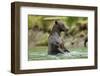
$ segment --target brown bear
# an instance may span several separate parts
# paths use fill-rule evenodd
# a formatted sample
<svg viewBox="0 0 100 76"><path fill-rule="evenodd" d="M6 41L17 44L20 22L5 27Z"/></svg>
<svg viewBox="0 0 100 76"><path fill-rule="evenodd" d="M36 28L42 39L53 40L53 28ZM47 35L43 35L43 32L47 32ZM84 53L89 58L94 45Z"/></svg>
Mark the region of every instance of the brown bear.
<svg viewBox="0 0 100 76"><path fill-rule="evenodd" d="M57 55L59 53L65 54L63 53L68 52L70 51L65 48L63 40L61 38L60 33L63 32L67 32L68 30L69 29L65 27L64 23L63 23L60 21L55 21L55 23L54 24L51 32L48 39L48 54L51 55Z"/></svg>

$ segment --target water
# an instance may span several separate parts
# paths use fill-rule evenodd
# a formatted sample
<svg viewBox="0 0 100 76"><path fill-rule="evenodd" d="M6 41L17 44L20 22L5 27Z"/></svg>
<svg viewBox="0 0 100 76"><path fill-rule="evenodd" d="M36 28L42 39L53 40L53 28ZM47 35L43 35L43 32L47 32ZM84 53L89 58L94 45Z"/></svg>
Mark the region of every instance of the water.
<svg viewBox="0 0 100 76"><path fill-rule="evenodd" d="M36 47L38 48L33 48L29 49L28 56L29 61L36 60L55 60L68 59L80 59L87 58L88 57L88 53L87 48L80 48L74 49L70 49L70 53L61 54L53 55L48 55L47 52L47 47Z"/></svg>

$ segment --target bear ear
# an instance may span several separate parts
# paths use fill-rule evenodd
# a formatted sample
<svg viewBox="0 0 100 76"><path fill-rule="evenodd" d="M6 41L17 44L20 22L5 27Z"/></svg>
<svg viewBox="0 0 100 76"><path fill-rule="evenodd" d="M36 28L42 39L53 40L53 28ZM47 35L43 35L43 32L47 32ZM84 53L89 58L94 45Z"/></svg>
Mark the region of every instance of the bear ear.
<svg viewBox="0 0 100 76"><path fill-rule="evenodd" d="M55 21L55 24L58 24L58 21Z"/></svg>

